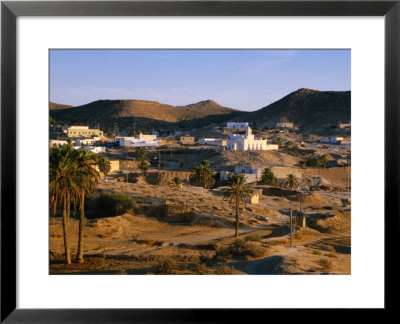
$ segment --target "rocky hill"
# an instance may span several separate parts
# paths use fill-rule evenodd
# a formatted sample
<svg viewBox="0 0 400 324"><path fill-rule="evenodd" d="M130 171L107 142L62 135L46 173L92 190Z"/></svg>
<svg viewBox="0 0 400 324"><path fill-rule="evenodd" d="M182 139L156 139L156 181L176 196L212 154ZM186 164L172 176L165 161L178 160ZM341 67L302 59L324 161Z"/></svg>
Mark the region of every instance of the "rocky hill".
<svg viewBox="0 0 400 324"><path fill-rule="evenodd" d="M135 100L100 100L81 106L73 107L50 103L50 114L58 123L77 124L94 126L99 123L102 129L112 129L116 122L120 130L125 130L135 125L136 129L144 131L174 129L189 130L212 125L223 126L229 121L249 121L254 127L263 128L269 128L274 127L277 121L284 120L292 122L305 133L324 133L339 121L348 122L351 117L351 92L321 91L302 88L265 107L253 112L246 112L221 106L213 100L208 100L184 106L173 106L153 101ZM64 108L54 108L57 105Z"/></svg>
<svg viewBox="0 0 400 324"><path fill-rule="evenodd" d="M340 92L334 91L320 91L302 88L265 107L258 110L247 115L247 120L260 127L273 127L277 121L283 120L292 122L298 127L310 131L317 131L321 129L325 129L335 124L339 121L345 122L350 121L351 115L351 91L345 91Z"/></svg>
<svg viewBox="0 0 400 324"><path fill-rule="evenodd" d="M239 112L235 109L224 107L211 100L202 101L197 103L184 106L173 106L153 101L135 100L100 100L88 104L67 109L61 110L51 110L50 115L60 123L96 125L98 122L103 127L112 127L116 121L120 129L131 127L134 123L139 129L178 128L202 127L210 123L216 123L223 122L227 119L236 116Z"/></svg>

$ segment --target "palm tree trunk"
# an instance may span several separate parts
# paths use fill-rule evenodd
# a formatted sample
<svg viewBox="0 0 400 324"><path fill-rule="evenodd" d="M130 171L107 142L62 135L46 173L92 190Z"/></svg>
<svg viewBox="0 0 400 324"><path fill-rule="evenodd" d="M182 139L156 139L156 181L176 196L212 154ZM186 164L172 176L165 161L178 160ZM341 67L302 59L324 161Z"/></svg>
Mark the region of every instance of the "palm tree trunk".
<svg viewBox="0 0 400 324"><path fill-rule="evenodd" d="M82 263L84 262L83 255L83 243L85 219L84 208L84 206L85 194L83 190L82 195L80 202L79 215L80 213L79 224L79 233L78 244L77 261L78 263Z"/></svg>
<svg viewBox="0 0 400 324"><path fill-rule="evenodd" d="M235 233L235 237L238 237L239 221L239 199L240 198L236 197L236 220Z"/></svg>
<svg viewBox="0 0 400 324"><path fill-rule="evenodd" d="M71 264L71 260L69 248L68 237L68 232L67 225L68 227L67 216L67 203L68 202L64 201L64 205L62 217L63 235L64 240L65 258L65 263L70 264Z"/></svg>

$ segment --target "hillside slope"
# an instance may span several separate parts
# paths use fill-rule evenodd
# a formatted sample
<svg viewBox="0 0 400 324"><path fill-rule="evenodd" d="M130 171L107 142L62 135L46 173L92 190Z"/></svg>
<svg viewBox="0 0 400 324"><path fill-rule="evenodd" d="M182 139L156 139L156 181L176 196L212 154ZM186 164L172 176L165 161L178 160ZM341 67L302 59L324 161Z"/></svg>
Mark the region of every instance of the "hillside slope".
<svg viewBox="0 0 400 324"><path fill-rule="evenodd" d="M50 115L57 120L57 122L72 124L85 124L94 125L99 122L103 127L112 127L113 123L117 122L120 128L130 127L134 122L138 127L147 128L170 128L201 127L211 122L223 122L232 115L236 115L238 111L231 108L224 107L211 100L202 101L197 103L184 106L175 106L159 103L154 101L134 100L100 100L84 105L65 110L56 110L50 111Z"/></svg>
<svg viewBox="0 0 400 324"><path fill-rule="evenodd" d="M212 100L208 100L184 106L173 106L153 101L135 100L100 100L85 105L64 109L50 110L50 114L58 123L77 124L93 126L99 123L102 129L113 128L114 123L118 124L120 130L127 130L135 125L136 129L146 131L158 129L181 129L189 131L195 128L201 128L212 125L223 126L229 121L249 121L253 127L264 128L274 127L277 121L284 120L292 122L304 132L309 133L323 134L332 133L332 126L339 121L346 122L351 120L351 91L321 91L302 88L265 107L253 112L246 112L222 106Z"/></svg>
<svg viewBox="0 0 400 324"><path fill-rule="evenodd" d="M59 104L60 103L49 102L49 110L59 110L72 108L74 106L69 105Z"/></svg>
<svg viewBox="0 0 400 324"><path fill-rule="evenodd" d="M339 121L350 121L351 115L351 91L345 91L340 92L336 91L321 91L302 88L265 107L258 110L247 115L249 121L255 123L261 127L273 127L277 121L284 119L294 123L298 127L310 130L316 130L326 128L337 123Z"/></svg>

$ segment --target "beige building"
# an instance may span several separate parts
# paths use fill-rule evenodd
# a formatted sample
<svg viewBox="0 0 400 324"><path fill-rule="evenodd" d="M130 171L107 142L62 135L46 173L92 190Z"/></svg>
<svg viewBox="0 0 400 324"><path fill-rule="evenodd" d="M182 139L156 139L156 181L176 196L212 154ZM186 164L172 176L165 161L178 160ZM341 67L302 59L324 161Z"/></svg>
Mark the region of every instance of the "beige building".
<svg viewBox="0 0 400 324"><path fill-rule="evenodd" d="M181 139L180 140L181 144L186 145L196 144L195 143L194 137L190 136L183 136L179 138Z"/></svg>
<svg viewBox="0 0 400 324"><path fill-rule="evenodd" d="M64 131L67 135L67 137L83 137L85 138L95 136L103 136L103 132L98 129L90 129L89 126L70 126Z"/></svg>

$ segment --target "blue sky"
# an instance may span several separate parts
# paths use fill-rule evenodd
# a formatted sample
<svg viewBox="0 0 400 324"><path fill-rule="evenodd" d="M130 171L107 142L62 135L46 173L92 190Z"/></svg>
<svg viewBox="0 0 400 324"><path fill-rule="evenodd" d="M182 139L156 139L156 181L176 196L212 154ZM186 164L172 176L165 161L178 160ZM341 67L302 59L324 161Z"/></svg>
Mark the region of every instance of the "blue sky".
<svg viewBox="0 0 400 324"><path fill-rule="evenodd" d="M300 88L341 91L350 90L351 82L351 57L350 50L50 50L50 101L77 106L101 99L135 99L150 100L173 105L185 105L204 100L211 99L224 106L249 111L257 110Z"/></svg>

